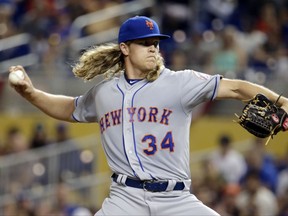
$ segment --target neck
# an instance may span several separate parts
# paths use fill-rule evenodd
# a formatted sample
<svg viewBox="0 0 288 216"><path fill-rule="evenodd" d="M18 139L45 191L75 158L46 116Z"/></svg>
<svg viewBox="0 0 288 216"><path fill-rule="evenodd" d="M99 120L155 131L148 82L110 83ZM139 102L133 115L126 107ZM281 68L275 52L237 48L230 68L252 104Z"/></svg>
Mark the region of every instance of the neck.
<svg viewBox="0 0 288 216"><path fill-rule="evenodd" d="M146 73L139 70L140 69L131 68L127 68L126 66L125 70L125 74L128 79L144 79L146 75Z"/></svg>

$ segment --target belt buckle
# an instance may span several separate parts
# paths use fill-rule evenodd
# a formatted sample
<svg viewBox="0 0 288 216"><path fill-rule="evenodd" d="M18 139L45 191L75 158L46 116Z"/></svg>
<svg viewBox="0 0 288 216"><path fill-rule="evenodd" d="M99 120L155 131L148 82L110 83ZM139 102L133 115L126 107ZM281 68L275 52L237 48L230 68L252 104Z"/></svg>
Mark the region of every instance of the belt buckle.
<svg viewBox="0 0 288 216"><path fill-rule="evenodd" d="M165 188L166 189L161 188L163 189L160 188L164 185L162 184L168 184L167 181L150 180L149 180L147 180L143 182L143 187L144 191L155 192L159 192L164 191L167 189ZM147 184L146 186L147 182L149 184L158 184L156 185L150 185L150 187L151 188L147 189ZM167 185L166 186L167 188Z"/></svg>
<svg viewBox="0 0 288 216"><path fill-rule="evenodd" d="M155 182L155 180L147 180L143 181L143 190L146 191L155 192L157 191L149 190L146 188L146 184L149 183L151 184Z"/></svg>

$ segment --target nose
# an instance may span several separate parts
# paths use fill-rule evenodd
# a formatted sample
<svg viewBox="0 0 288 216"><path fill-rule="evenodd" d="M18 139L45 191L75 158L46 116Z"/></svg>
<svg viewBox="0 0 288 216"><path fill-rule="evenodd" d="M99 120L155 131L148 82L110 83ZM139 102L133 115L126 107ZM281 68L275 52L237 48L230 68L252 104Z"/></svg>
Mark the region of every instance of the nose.
<svg viewBox="0 0 288 216"><path fill-rule="evenodd" d="M154 45L150 45L149 50L151 52L155 52L156 51L156 47Z"/></svg>

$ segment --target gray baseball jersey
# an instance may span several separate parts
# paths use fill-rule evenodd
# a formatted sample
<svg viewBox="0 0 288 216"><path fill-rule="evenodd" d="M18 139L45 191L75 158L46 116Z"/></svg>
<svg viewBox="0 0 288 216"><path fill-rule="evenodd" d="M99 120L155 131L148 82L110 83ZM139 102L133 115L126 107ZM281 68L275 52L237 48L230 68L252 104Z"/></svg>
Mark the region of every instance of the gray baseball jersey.
<svg viewBox="0 0 288 216"><path fill-rule="evenodd" d="M190 126L192 118L192 108L202 102L215 99L220 79L219 75L209 75L191 70L184 70L175 72L165 68L162 71L158 79L153 82L149 82L142 80L132 85L126 81L124 74L102 82L96 85L86 93L75 100L75 110L72 117L77 121L82 122L97 122L100 126L102 144L110 167L113 172L139 178L143 180L147 179L172 180L186 180L190 179L189 157L189 138Z"/></svg>

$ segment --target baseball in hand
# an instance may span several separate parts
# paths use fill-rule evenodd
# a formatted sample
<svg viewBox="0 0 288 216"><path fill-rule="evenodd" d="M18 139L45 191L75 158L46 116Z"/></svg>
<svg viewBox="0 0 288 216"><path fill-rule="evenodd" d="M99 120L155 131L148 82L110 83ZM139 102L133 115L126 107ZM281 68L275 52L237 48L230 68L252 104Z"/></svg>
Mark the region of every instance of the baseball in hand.
<svg viewBox="0 0 288 216"><path fill-rule="evenodd" d="M19 83L18 82L21 80L24 80L24 75L23 71L19 70L15 70L17 71L10 72L9 77L9 81L13 84L15 85Z"/></svg>

